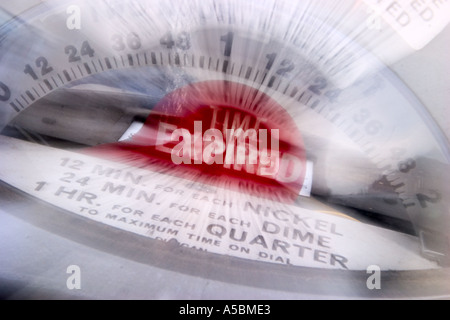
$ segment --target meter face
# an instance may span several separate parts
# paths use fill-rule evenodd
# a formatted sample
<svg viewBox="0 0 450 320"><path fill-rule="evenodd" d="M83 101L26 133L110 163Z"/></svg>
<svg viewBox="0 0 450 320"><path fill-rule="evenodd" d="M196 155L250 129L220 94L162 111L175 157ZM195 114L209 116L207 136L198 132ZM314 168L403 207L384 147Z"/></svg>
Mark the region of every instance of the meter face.
<svg viewBox="0 0 450 320"><path fill-rule="evenodd" d="M399 291L394 280L380 296L448 295L449 231L449 138L417 97L382 61L383 56L398 60L425 44L446 26L441 18L445 3L414 11L380 7L376 11L372 1L337 1L332 3L300 1L46 1L4 21L0 28L0 191L4 223L28 223L73 244L82 244L109 254L188 277L267 290L339 295L339 285L349 288L343 295L374 294L366 286L366 271L372 265L394 277L399 274L419 282L405 280L406 291ZM430 37L410 37L420 21L429 19ZM24 235L19 232L2 246L8 249ZM4 256L2 263L7 270L12 262ZM306 281L313 276L319 280L315 284ZM332 288L323 285L336 281ZM398 14L394 20L386 14Z"/></svg>

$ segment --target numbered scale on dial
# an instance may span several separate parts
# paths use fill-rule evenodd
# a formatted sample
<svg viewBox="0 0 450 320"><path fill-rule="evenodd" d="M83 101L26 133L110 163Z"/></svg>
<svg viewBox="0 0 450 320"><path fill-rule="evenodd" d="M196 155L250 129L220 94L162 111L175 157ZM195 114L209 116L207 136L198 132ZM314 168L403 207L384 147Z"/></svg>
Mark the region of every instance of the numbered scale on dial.
<svg viewBox="0 0 450 320"><path fill-rule="evenodd" d="M214 280L288 291L318 292L319 285L306 281L314 274L320 283L336 281L334 289L325 289L336 295L339 285L366 286L366 271L371 265L389 273L405 275L405 287L418 296L431 286L437 286L435 294L444 294L448 288L434 276L448 276L450 226L448 177L450 153L447 139L415 95L367 48L399 34L394 28L382 33L367 26L369 1L339 1L339 5L281 1L47 1L4 23L0 30L0 96L1 202L8 213L52 233L147 265ZM408 279L417 277L430 284L426 288ZM397 285L392 283L384 294L395 295Z"/></svg>

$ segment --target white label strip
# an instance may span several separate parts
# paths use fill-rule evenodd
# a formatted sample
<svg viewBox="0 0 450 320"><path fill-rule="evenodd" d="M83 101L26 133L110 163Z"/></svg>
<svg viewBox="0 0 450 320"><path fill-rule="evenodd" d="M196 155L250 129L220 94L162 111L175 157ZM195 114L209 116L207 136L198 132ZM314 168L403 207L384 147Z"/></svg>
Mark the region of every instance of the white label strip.
<svg viewBox="0 0 450 320"><path fill-rule="evenodd" d="M143 122L135 121L133 122L132 122L128 129L127 129L119 139L118 141L123 141L131 139L134 135L140 131L144 125L144 123Z"/></svg>
<svg viewBox="0 0 450 320"><path fill-rule="evenodd" d="M307 162L306 160L306 166L305 175L301 189L299 195L309 197L311 193L312 182L313 178L313 162L308 160Z"/></svg>
<svg viewBox="0 0 450 320"><path fill-rule="evenodd" d="M376 15L382 18L415 50L420 50L440 33L450 21L450 0L399 0L395 1L391 0L363 0L366 4L370 6Z"/></svg>
<svg viewBox="0 0 450 320"><path fill-rule="evenodd" d="M383 270L403 270L437 268L435 264L420 256L418 238L372 226L338 216L249 196L243 193L220 189L148 170L68 151L51 148L0 136L0 179L32 196L79 215L126 231L162 241L177 240L181 245L213 253L260 261L317 268L334 269L364 270L371 265L377 265Z"/></svg>

